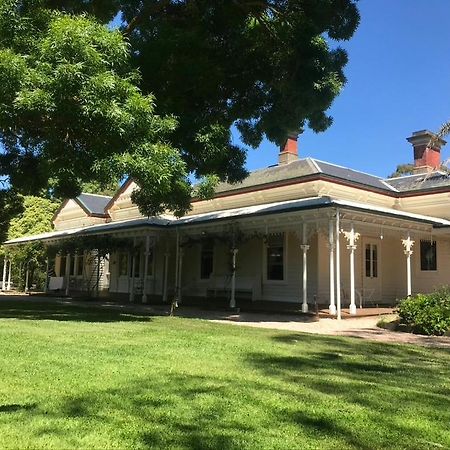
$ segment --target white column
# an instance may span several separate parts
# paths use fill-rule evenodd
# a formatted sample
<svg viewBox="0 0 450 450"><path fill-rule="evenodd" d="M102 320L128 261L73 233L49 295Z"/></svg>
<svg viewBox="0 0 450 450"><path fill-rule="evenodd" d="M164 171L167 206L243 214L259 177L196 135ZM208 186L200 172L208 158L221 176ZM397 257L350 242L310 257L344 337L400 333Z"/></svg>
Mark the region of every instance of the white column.
<svg viewBox="0 0 450 450"><path fill-rule="evenodd" d="M6 289L6 272L7 266L6 268L7 260L5 255L4 259L3 270L2 286L2 290L5 291Z"/></svg>
<svg viewBox="0 0 450 450"><path fill-rule="evenodd" d="M404 247L404 254L406 255L407 283L407 295L409 298L412 294L412 287L411 264L411 257L413 253L412 249L414 245L415 241L411 239L409 233L407 239L402 239L402 244Z"/></svg>
<svg viewBox="0 0 450 450"><path fill-rule="evenodd" d="M302 243L301 247L303 254L303 261L302 292L302 312L304 313L308 312L307 289L307 253L310 247L307 243L307 224L304 223L302 229L303 227L302 234Z"/></svg>
<svg viewBox="0 0 450 450"><path fill-rule="evenodd" d="M235 292L236 284L236 259L238 251L238 249L234 248L231 250L232 254L232 267L231 288L230 308L235 308L236 306Z"/></svg>
<svg viewBox="0 0 450 450"><path fill-rule="evenodd" d="M10 258L8 261L8 276L7 287L7 291L10 291L11 289L11 279L12 263Z"/></svg>
<svg viewBox="0 0 450 450"><path fill-rule="evenodd" d="M65 295L67 296L69 295L69 291L70 285L69 287L70 281L70 255L69 252L66 256L66 261L65 274L66 282Z"/></svg>
<svg viewBox="0 0 450 450"><path fill-rule="evenodd" d="M147 285L148 265L148 260L150 249L150 236L146 235L145 248L145 261L144 265L143 284L142 303L147 303Z"/></svg>
<svg viewBox="0 0 450 450"><path fill-rule="evenodd" d="M355 272L354 253L357 247L356 242L359 238L360 234L355 232L353 224L351 224L351 228L350 232L344 232L344 235L348 242L347 249L350 250L350 306L349 310L351 315L356 315L357 311L355 300Z"/></svg>
<svg viewBox="0 0 450 450"><path fill-rule="evenodd" d="M49 277L49 259L47 256L46 263L46 269L45 286L45 293L49 292L48 291Z"/></svg>
<svg viewBox="0 0 450 450"><path fill-rule="evenodd" d="M175 302L179 301L178 300L179 292L179 264L180 244L180 238L178 229L177 228L176 241L176 245L175 266Z"/></svg>
<svg viewBox="0 0 450 450"><path fill-rule="evenodd" d="M330 298L329 311L331 315L336 315L335 294L334 263L334 250L335 246L334 239L334 229L333 222L331 219L329 222L329 278Z"/></svg>
<svg viewBox="0 0 450 450"><path fill-rule="evenodd" d="M97 273L96 278L97 276L96 291L96 295L97 299L99 297L100 285L100 275L101 263L101 259L99 251L97 249L97 267L96 269Z"/></svg>
<svg viewBox="0 0 450 450"><path fill-rule="evenodd" d="M134 302L135 275L136 259L136 240L134 237L133 242L133 249L132 258L131 271L130 290L129 302Z"/></svg>
<svg viewBox="0 0 450 450"><path fill-rule="evenodd" d="M340 231L340 213L338 208L336 211L335 234L336 252L335 250L336 256L336 296L337 318L339 320L341 320L341 287L340 264L340 239L339 235Z"/></svg>
<svg viewBox="0 0 450 450"><path fill-rule="evenodd" d="M27 262L26 265L26 272L25 289L25 293L28 293L29 274L29 262Z"/></svg>
<svg viewBox="0 0 450 450"><path fill-rule="evenodd" d="M182 268L184 252L183 248L181 247L179 251L179 269L178 278L179 276L178 285L178 294L177 299L178 303L181 303L182 299L182 285L181 287L182 279Z"/></svg>
<svg viewBox="0 0 450 450"><path fill-rule="evenodd" d="M170 255L168 251L167 250L164 256L164 275L163 294L163 303L167 303L168 291L168 273L169 259Z"/></svg>

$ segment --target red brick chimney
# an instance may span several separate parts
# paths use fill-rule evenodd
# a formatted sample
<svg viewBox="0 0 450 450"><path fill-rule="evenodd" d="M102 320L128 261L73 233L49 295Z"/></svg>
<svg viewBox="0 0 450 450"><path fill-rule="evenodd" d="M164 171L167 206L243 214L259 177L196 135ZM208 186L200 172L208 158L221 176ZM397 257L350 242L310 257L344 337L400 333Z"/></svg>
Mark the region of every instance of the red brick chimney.
<svg viewBox="0 0 450 450"><path fill-rule="evenodd" d="M286 141L284 145L280 149L278 165L288 164L294 161L298 160L298 143L297 141L298 137L298 133L289 133Z"/></svg>
<svg viewBox="0 0 450 450"><path fill-rule="evenodd" d="M441 138L437 137L437 135L427 130L420 130L422 131L413 132L412 136L406 139L413 145L414 157L414 172L426 172L440 169L441 163L441 147L446 144L446 141Z"/></svg>

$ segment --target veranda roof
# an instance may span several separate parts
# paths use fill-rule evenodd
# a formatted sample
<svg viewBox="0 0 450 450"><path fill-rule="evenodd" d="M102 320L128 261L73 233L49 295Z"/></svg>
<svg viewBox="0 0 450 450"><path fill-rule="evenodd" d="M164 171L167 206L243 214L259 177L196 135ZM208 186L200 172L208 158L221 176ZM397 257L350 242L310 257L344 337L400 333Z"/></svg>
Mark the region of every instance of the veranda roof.
<svg viewBox="0 0 450 450"><path fill-rule="evenodd" d="M110 233L117 231L124 231L139 228L156 228L169 229L173 227L181 227L208 223L216 221L224 221L238 218L255 217L314 209L329 208L333 207L360 212L429 224L437 228L450 227L450 221L445 219L397 210L390 208L376 206L363 203L336 199L329 197L313 197L304 199L286 201L229 209L187 216L178 219L170 216L137 219L99 224L78 228L45 233L11 240L4 243L6 245L15 245L35 241L43 241L95 234Z"/></svg>

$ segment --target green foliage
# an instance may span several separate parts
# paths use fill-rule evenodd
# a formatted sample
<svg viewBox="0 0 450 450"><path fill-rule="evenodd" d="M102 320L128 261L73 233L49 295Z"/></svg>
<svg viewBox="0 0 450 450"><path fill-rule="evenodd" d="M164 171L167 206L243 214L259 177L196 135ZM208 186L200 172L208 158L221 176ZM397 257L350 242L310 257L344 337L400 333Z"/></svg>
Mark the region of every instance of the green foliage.
<svg viewBox="0 0 450 450"><path fill-rule="evenodd" d="M98 194L96 195L114 196L114 195L120 187L119 181L114 179L104 183L93 180L87 182L83 182L81 186L81 191L85 193Z"/></svg>
<svg viewBox="0 0 450 450"><path fill-rule="evenodd" d="M23 197L19 195L14 189L2 190L0 189L0 242L4 242L7 237L7 232L9 225L10 220L14 217L23 212Z"/></svg>
<svg viewBox="0 0 450 450"><path fill-rule="evenodd" d="M52 230L52 218L58 206L58 203L46 198L31 196L25 196L23 199L23 210L10 221L8 233L8 239L12 239L30 235L38 234L48 232ZM30 285L34 282L43 283L45 279L46 261L46 252L44 246L41 242L31 242L19 246L9 247L3 247L1 253L8 256L12 263L12 279L19 288L23 288L25 279L26 268L28 267L31 271L31 275L29 278Z"/></svg>
<svg viewBox="0 0 450 450"><path fill-rule="evenodd" d="M110 254L119 251L130 250L130 241L125 239L121 239L106 235L93 235L91 236L82 236L61 240L54 244L46 247L47 255L53 257L58 254L64 255L67 254L83 254L85 251L90 252L95 251L96 255L105 258Z"/></svg>
<svg viewBox="0 0 450 450"><path fill-rule="evenodd" d="M25 196L23 203L24 208L22 213L11 220L8 235L8 239L12 239L30 235L38 234L48 232L52 230L52 225L51 220L58 206L58 203L46 198L31 196Z"/></svg>
<svg viewBox="0 0 450 450"><path fill-rule="evenodd" d="M399 176L409 175L413 174L414 166L414 164L405 163L407 164L403 164L397 165L395 172L388 176L388 178L401 177Z"/></svg>
<svg viewBox="0 0 450 450"><path fill-rule="evenodd" d="M398 306L398 312L401 322L411 328L412 332L429 335L442 335L450 330L450 286L445 286L429 294L419 294L413 297L401 300Z"/></svg>
<svg viewBox="0 0 450 450"><path fill-rule="evenodd" d="M246 145L256 147L264 137L281 145L289 132L310 128L317 132L325 130L333 122L326 112L345 83L344 69L348 54L335 43L351 38L359 22L356 0L241 0L237 1L223 0L147 0L83 0L0 0L0 142L6 150L0 157L0 174L23 193L34 195L50 187L51 194L58 197L73 197L79 194L84 183L96 180L103 186L111 179L133 178L141 188L132 195L144 215L153 215L170 209L179 215L189 210L192 190L188 175L207 181L200 195L212 195L211 180L236 182L246 176L245 163L246 151L232 142L230 129L235 124ZM111 30L106 25L119 14L123 20L121 30Z"/></svg>
<svg viewBox="0 0 450 450"><path fill-rule="evenodd" d="M176 128L177 122L173 117L165 117L155 114L154 96L143 95L138 87L139 73L132 67L129 44L120 31L112 31L89 16L73 16L45 8L46 1L22 2L18 0L0 0L0 141L5 150L0 156L0 175L9 181L9 185L27 194L35 195L50 187L53 197L74 197L80 193L84 183L94 180L102 186L126 176L134 177L146 194L141 196L143 211L157 212L169 208L181 213L188 209L191 190L185 165L179 152L168 143L170 133ZM165 181L153 184L156 177Z"/></svg>

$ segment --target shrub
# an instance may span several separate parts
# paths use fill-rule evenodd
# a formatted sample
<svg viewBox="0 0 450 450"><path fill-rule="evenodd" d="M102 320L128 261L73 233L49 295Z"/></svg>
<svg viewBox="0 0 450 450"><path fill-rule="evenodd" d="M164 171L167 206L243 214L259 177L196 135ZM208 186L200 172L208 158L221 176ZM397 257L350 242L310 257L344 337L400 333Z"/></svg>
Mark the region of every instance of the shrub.
<svg viewBox="0 0 450 450"><path fill-rule="evenodd" d="M410 328L412 332L421 334L432 335L444 335L450 328L450 286L444 286L434 292L427 294L419 294L415 296L401 300L397 310L400 318L400 322Z"/></svg>

